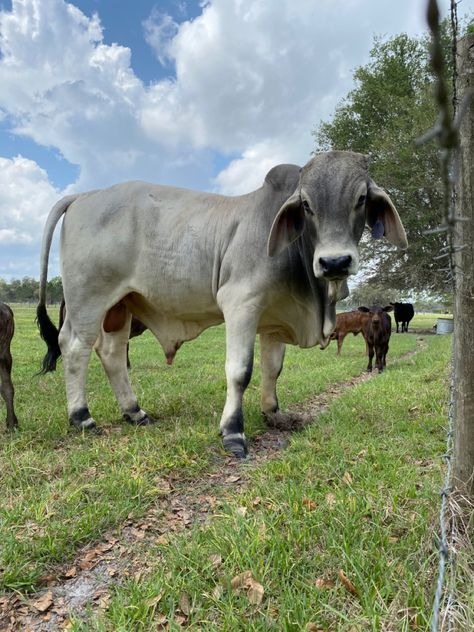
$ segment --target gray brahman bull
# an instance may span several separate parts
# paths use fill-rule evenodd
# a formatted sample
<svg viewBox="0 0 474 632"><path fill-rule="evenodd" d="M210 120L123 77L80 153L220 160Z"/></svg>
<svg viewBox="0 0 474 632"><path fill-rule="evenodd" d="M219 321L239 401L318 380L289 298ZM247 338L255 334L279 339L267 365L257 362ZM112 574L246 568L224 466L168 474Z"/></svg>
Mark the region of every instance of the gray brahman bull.
<svg viewBox="0 0 474 632"><path fill-rule="evenodd" d="M357 245L367 224L375 238L384 237L401 248L407 245L404 228L390 197L369 178L367 157L356 153L335 151L314 156L303 168L293 165L277 165L267 175L262 187L249 194L233 197L138 182L122 183L107 189L65 197L54 206L47 220L42 245L40 293L37 315L42 336L49 346L42 370L52 370L61 352L63 356L69 419L71 424L81 429L96 428L87 405L85 382L92 347L98 353L125 418L132 423L144 426L152 421L140 407L130 384L126 366L126 351L132 313L156 335L170 363L181 344L198 336L205 328L225 322L227 395L220 423L225 448L241 458L247 453L241 400L251 377L256 334L260 333L262 382L261 407L264 414L277 411L276 381L281 371L286 343L307 347L326 344L335 324L335 301L347 295L346 277L357 272L359 259ZM45 300L49 251L55 226L64 214L61 239L61 264L67 315L60 335L46 313Z"/></svg>

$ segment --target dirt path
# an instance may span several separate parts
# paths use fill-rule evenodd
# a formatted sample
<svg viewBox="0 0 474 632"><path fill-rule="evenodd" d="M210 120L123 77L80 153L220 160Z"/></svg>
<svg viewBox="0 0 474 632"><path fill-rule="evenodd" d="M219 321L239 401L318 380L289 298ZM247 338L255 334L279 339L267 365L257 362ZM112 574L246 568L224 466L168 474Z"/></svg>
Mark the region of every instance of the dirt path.
<svg viewBox="0 0 474 632"><path fill-rule="evenodd" d="M105 533L101 542L86 546L79 550L72 563L57 566L54 571L42 577L43 589L28 598L16 593L0 596L0 632L51 632L70 628L69 613L82 611L87 607L94 609L107 609L111 588L132 577L139 579L152 570L147 564L145 553L150 544L165 544L175 534L205 522L229 495L248 481L252 468L261 463L278 457L288 445L292 433L315 421L344 391L377 376L377 372L363 374L330 386L328 390L302 403L293 414L280 414L267 419L267 431L251 439L251 456L241 465L232 457L216 456L216 463L198 479L184 479L177 474L156 478L159 501L139 519L130 519L120 526ZM393 365L406 360L424 347L423 338L418 337L415 350L393 361Z"/></svg>

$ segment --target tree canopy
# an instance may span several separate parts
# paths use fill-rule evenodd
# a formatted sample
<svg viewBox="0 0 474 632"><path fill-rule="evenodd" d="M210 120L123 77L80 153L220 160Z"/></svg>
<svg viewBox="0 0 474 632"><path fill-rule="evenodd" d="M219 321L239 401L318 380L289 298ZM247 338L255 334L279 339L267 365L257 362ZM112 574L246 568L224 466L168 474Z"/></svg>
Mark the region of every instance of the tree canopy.
<svg viewBox="0 0 474 632"><path fill-rule="evenodd" d="M313 133L316 141L316 151L337 150L350 150L370 155L370 176L387 190L399 212L407 232L409 247L405 253L400 253L382 241L374 242L365 234L361 242L361 257L365 281L401 292L431 292L439 295L447 291L446 276L441 269L443 265L434 259L444 245L444 236L439 233L426 233L441 224L444 212L441 180L437 146L432 142L420 144L415 142L435 124L437 113L433 97L434 80L429 63L429 41L425 38L411 38L404 33L386 40L375 38L368 65L355 69L354 78L356 86L338 106L331 120L320 124ZM448 25L443 26L447 64L447 68L451 69Z"/></svg>

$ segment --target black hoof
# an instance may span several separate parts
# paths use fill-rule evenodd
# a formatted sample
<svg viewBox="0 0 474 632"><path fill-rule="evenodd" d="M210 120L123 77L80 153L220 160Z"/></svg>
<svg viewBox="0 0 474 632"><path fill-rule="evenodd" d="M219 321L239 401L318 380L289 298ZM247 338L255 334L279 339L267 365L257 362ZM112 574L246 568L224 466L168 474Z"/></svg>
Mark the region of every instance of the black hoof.
<svg viewBox="0 0 474 632"><path fill-rule="evenodd" d="M98 434L101 432L97 426L95 421L91 418L82 421L75 419L69 419L70 425L79 430L81 430Z"/></svg>
<svg viewBox="0 0 474 632"><path fill-rule="evenodd" d="M241 439L237 439L233 438L229 439L223 438L223 445L225 450L230 453L238 459L245 459L247 456L247 446L245 440Z"/></svg>
<svg viewBox="0 0 474 632"><path fill-rule="evenodd" d="M129 424L137 426L148 426L157 423L157 420L152 417L148 415L146 415L141 418L137 420L134 420L130 415L126 414L123 415L124 418Z"/></svg>

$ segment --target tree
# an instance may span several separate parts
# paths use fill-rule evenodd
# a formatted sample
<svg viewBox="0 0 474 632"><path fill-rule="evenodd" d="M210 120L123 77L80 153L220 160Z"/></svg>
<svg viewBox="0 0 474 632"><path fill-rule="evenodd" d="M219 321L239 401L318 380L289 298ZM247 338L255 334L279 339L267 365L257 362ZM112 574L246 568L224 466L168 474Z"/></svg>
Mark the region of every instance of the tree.
<svg viewBox="0 0 474 632"><path fill-rule="evenodd" d="M429 291L440 294L447 290L446 278L439 263L432 258L440 252L445 238L439 233L426 234L441 223L443 215L443 203L438 152L434 143L417 144L416 140L434 125L437 113L432 94L433 80L429 63L428 41L401 34L386 41L376 38L370 54L370 63L354 71L356 86L337 108L331 122L322 122L314 133L318 150L343 149L369 154L371 161L370 171L374 180L386 188L399 210L408 235L409 247L405 255L393 250L382 241L373 245L365 235L361 242L361 252L365 278L379 286L387 286L398 291ZM444 38L448 38L448 24L444 24Z"/></svg>

